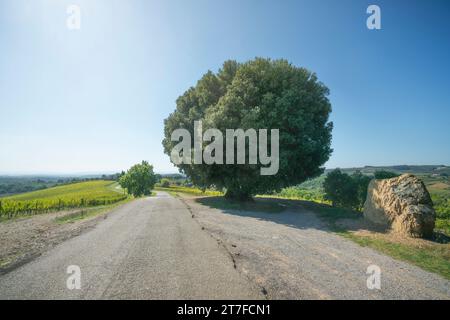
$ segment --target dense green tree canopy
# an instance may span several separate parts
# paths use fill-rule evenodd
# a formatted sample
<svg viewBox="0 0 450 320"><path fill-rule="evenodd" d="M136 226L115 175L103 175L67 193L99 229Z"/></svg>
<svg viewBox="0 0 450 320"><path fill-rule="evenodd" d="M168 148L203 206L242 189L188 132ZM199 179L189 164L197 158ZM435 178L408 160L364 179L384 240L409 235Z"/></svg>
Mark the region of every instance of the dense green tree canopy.
<svg viewBox="0 0 450 320"><path fill-rule="evenodd" d="M137 164L133 166L124 174L120 177L119 182L122 188L126 189L128 193L136 197L146 195L150 195L156 181L156 177L153 171L153 166L143 160L141 164Z"/></svg>
<svg viewBox="0 0 450 320"><path fill-rule="evenodd" d="M336 169L328 173L323 184L325 195L325 199L330 200L334 206L362 210L367 196L368 186L371 180L370 176L363 175L359 170L350 175L343 173L340 169Z"/></svg>
<svg viewBox="0 0 450 320"><path fill-rule="evenodd" d="M242 64L232 61L226 61L217 73L209 71L199 80L195 87L190 88L178 98L176 110L165 121L165 137L163 141L164 150L169 156L177 141L171 141L171 133L178 128L185 128L194 136L194 121L203 120L203 132L209 128L217 128L223 132L227 129L269 129L279 129L279 169L276 175L265 176L260 174L261 164L232 164L227 165L187 164L178 165L181 171L191 178L195 184L205 188L212 185L226 189L226 195L230 197L244 199L256 194L298 184L323 172L322 166L329 158L332 151L330 147L332 124L328 119L332 108L328 99L329 90L317 78L315 74L303 68L296 67L284 60L274 60L258 58Z"/></svg>
<svg viewBox="0 0 450 320"><path fill-rule="evenodd" d="M333 206L337 206L351 208L356 205L356 194L355 186L353 182L351 177L347 174L342 172L338 169L336 169L328 173L323 185L324 190L325 194L325 199L331 201Z"/></svg>
<svg viewBox="0 0 450 320"><path fill-rule="evenodd" d="M400 175L393 172L382 170L378 170L380 171L376 171L374 174L375 179L387 179L394 178L399 176Z"/></svg>
<svg viewBox="0 0 450 320"><path fill-rule="evenodd" d="M365 201L366 201L368 190L368 186L372 178L368 176L363 174L359 171L355 171L351 176L352 179L354 184L356 200L355 203L354 208L361 211L363 209Z"/></svg>

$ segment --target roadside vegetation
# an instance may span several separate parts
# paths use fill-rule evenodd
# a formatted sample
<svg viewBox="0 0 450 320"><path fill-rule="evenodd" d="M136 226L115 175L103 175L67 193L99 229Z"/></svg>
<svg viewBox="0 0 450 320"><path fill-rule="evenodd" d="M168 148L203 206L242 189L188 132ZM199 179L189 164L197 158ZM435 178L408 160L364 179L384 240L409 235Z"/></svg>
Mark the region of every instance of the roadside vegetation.
<svg viewBox="0 0 450 320"><path fill-rule="evenodd" d="M75 208L83 208L108 205L124 200L128 197L122 190L117 188L118 184L113 181L98 180L64 185L42 190L25 193L7 197L0 198L0 220L15 218L19 216L26 216Z"/></svg>
<svg viewBox="0 0 450 320"><path fill-rule="evenodd" d="M350 175L341 171L340 169L336 169L326 175L323 186L324 190L324 199L331 201L332 206L340 207L362 211L367 195L368 186L372 178L362 174L359 170Z"/></svg>
<svg viewBox="0 0 450 320"><path fill-rule="evenodd" d="M157 185L155 188L155 190L165 191L175 193L183 193L195 195L206 196L222 196L224 193L220 191L210 190L212 189L202 190L196 187L180 186L173 184L168 184L170 185L165 187Z"/></svg>
<svg viewBox="0 0 450 320"><path fill-rule="evenodd" d="M425 242L419 241L408 243L397 242L385 237L380 237L375 234L369 235L361 235L346 231L342 231L340 234L362 246L369 247L399 260L409 262L425 270L436 273L450 280L450 245L430 242Z"/></svg>
<svg viewBox="0 0 450 320"><path fill-rule="evenodd" d="M72 223L81 220L94 217L108 212L117 207L132 200L132 197L125 198L127 199L112 204L94 207L84 208L75 211L55 218L55 222L59 224Z"/></svg>
<svg viewBox="0 0 450 320"><path fill-rule="evenodd" d="M425 182L429 191L430 192L437 218L436 219L436 229L440 230L450 236L450 181L447 177L447 181L435 179L431 179L425 180Z"/></svg>

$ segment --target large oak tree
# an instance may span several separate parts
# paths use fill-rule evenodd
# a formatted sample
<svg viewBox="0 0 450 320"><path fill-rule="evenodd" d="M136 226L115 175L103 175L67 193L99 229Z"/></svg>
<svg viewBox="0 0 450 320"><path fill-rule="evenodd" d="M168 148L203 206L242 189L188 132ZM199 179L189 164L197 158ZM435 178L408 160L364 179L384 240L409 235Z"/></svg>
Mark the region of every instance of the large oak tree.
<svg viewBox="0 0 450 320"><path fill-rule="evenodd" d="M226 189L226 196L243 200L259 193L263 193L300 183L323 172L322 166L329 158L332 151L330 147L332 127L329 117L331 107L328 97L329 89L318 80L315 74L305 69L294 66L285 60L276 60L257 58L242 64L232 61L226 61L217 73L209 71L199 80L195 87L191 87L176 100L176 109L165 121L165 137L163 141L164 150L169 156L177 141L171 141L171 133L178 128L186 128L194 137L194 121L202 120L204 131L210 128L216 128L225 133L225 129L269 129L279 129L279 170L276 175L266 176L260 174L261 164L235 164L231 165L179 164L179 170L189 176L196 185L204 188L214 186Z"/></svg>

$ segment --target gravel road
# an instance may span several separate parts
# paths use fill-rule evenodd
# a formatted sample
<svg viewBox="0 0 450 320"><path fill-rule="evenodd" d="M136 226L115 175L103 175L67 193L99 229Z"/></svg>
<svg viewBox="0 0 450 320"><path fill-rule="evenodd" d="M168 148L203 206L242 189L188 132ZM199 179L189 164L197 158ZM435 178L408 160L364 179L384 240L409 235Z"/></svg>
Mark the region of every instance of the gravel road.
<svg viewBox="0 0 450 320"><path fill-rule="evenodd" d="M259 286L264 287L269 299L450 299L450 282L436 274L428 272L407 263L395 260L366 247L361 246L329 231L324 223L313 213L305 210L285 211L281 213L264 213L213 209L200 204L191 197L184 197L183 201L189 206L191 211L204 230L223 243L234 258L238 270ZM381 272L380 281L381 289L368 289L367 280L370 274L366 274L368 266L378 266Z"/></svg>
<svg viewBox="0 0 450 320"><path fill-rule="evenodd" d="M36 259L12 271L0 276L0 299L248 299L450 299L450 282L437 275L383 255L331 233L314 214L306 211L287 211L280 213L263 213L213 209L200 204L191 198L175 198L159 191L157 196L133 201L116 209L94 227L78 236L63 242ZM81 289L67 290L66 281L69 276L66 272L69 265L79 266L81 270ZM381 268L381 289L367 289L367 267L375 264Z"/></svg>
<svg viewBox="0 0 450 320"><path fill-rule="evenodd" d="M259 288L253 285L234 268L232 260L227 251L209 235L203 231L182 202L164 193L160 193L155 197L136 200L117 209L93 229L62 243L31 262L0 277L0 299L229 299L233 298L246 299L258 299L264 297ZM81 271L81 289L68 289L66 283L68 277L67 268L72 265L79 266Z"/></svg>

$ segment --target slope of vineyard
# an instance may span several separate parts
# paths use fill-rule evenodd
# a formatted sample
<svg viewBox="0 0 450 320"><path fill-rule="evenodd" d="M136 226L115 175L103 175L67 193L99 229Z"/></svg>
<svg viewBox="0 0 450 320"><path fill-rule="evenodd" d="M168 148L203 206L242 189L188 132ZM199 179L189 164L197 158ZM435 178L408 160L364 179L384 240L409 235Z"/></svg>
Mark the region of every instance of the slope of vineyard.
<svg viewBox="0 0 450 320"><path fill-rule="evenodd" d="M114 203L125 199L128 197L115 188L116 183L111 181L98 180L94 181L90 181L70 184L42 190L30 192L2 198L0 198L0 218L11 218L20 215L29 215L42 213L69 208L73 208L103 205Z"/></svg>

